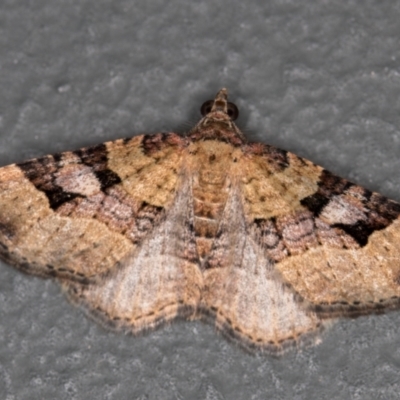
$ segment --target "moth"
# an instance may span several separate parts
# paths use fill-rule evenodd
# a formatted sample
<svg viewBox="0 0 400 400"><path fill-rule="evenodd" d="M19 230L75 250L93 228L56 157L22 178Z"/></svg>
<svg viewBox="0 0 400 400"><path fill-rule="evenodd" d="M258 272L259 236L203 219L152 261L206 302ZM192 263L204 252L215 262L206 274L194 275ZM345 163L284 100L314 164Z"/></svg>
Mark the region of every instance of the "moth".
<svg viewBox="0 0 400 400"><path fill-rule="evenodd" d="M51 155L0 168L0 256L7 263L26 273L57 280L72 302L79 305L93 318L110 327L136 334L159 327L177 318L209 321L223 334L248 350L279 354L291 347L314 343L324 328L337 317L351 317L399 308L400 284L400 204L354 184L292 153L262 143L249 143L234 122L239 113L237 107L228 101L226 89L221 89L213 100L204 103L201 109L202 119L184 136L170 132L136 136L74 151Z"/></svg>

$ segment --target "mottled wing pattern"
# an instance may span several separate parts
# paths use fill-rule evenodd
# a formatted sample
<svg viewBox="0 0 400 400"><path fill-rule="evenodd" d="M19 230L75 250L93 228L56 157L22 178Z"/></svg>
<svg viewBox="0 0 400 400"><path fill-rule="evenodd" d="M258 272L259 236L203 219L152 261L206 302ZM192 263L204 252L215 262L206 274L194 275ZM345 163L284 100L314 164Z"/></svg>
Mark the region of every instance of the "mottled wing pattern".
<svg viewBox="0 0 400 400"><path fill-rule="evenodd" d="M243 135L233 122L238 112L236 106L228 102L226 89L221 89L214 100L203 105L203 119L183 138L173 133L140 136L12 165L0 169L0 258L28 273L57 279L67 292L72 301L84 307L90 315L104 324L136 334L156 327L177 317L211 320L221 332L246 348L278 353L290 346L316 341L319 332L333 319L339 316L353 316L400 307L400 204L353 184L294 154L263 144L247 144Z"/></svg>
<svg viewBox="0 0 400 400"><path fill-rule="evenodd" d="M245 208L252 222L254 235L262 246L268 258L274 261L275 269L283 279L318 316L326 318L345 315L354 316L371 312L379 312L387 308L398 308L400 304L400 220L400 204L358 186L290 153L283 152L265 145L253 145L246 148L249 155L247 181L243 188Z"/></svg>
<svg viewBox="0 0 400 400"><path fill-rule="evenodd" d="M107 273L133 252L144 239L163 219L166 211L172 202L177 188L179 166L182 160L182 139L174 134L157 134L110 142L93 147L45 157L0 168L0 256L6 261L29 273L41 276L55 276L59 279L70 279L80 282L87 282Z"/></svg>

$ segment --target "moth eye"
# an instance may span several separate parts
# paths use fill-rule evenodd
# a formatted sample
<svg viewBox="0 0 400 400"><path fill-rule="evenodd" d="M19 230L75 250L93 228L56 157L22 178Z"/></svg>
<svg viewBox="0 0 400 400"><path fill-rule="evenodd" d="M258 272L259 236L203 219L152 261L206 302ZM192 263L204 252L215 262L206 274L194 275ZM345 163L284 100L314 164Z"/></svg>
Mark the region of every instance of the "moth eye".
<svg viewBox="0 0 400 400"><path fill-rule="evenodd" d="M213 100L209 100L205 102L204 102L201 107L200 111L202 116L206 116L209 112L210 113L214 102Z"/></svg>
<svg viewBox="0 0 400 400"><path fill-rule="evenodd" d="M239 111L237 107L234 103L228 102L227 106L228 116L232 119L230 120L235 120L237 119L239 115Z"/></svg>

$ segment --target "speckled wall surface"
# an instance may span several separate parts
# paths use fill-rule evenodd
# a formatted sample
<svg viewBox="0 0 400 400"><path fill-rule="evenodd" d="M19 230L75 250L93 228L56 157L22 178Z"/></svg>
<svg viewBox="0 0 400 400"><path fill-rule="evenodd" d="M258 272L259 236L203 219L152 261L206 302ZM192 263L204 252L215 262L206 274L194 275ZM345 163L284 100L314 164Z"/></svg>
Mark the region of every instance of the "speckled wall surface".
<svg viewBox="0 0 400 400"><path fill-rule="evenodd" d="M39 0L7 0L0 3L0 165L50 153L67 150L139 133L172 130L182 131L199 117L198 109L203 101L213 96L220 87L226 86L242 112L239 122L250 138L283 147L324 166L338 174L400 201L400 45L400 3L385 1L246 1L190 2L178 0L165 1ZM397 399L400 392L400 312L340 322L325 334L321 345L299 352L293 351L279 359L248 355L216 334L212 327L198 323L177 323L143 337L136 338L108 332L85 318L79 310L70 306L54 283L26 276L1 263L0 268L0 399L39 399Z"/></svg>

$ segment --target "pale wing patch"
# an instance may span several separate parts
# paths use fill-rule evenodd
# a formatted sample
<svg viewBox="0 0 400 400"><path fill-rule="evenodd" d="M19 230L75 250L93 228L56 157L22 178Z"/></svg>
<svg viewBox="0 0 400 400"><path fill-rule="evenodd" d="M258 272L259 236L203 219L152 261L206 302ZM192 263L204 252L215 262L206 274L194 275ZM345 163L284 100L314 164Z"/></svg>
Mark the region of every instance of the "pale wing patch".
<svg viewBox="0 0 400 400"><path fill-rule="evenodd" d="M365 211L359 204L353 204L340 196L333 196L327 205L323 210L320 216L322 220L327 223L334 224L340 223L341 224L355 224L359 221L366 220L367 218Z"/></svg>
<svg viewBox="0 0 400 400"><path fill-rule="evenodd" d="M195 245L194 233L191 227L193 223L192 200L189 194L190 190L189 179L178 192L173 205L169 211L164 222L155 229L152 236L146 239L135 252L126 257L121 266L96 284L84 286L69 283L65 285L72 300L83 306L93 317L115 328L127 330L136 333L156 327L179 316L189 318L195 316L203 284L202 274L199 268Z"/></svg>
<svg viewBox="0 0 400 400"><path fill-rule="evenodd" d="M224 334L238 341L240 345L252 350L258 350L275 353L281 353L289 347L314 343L323 328L323 324L316 314L310 311L299 301L291 290L286 287L278 276L271 271L273 266L268 264L264 258L258 259L256 254L257 248L254 243L247 243L243 250L242 259L243 264L242 268L229 267L209 270L205 272L205 293L203 297L203 303L209 315L213 317L217 328Z"/></svg>
<svg viewBox="0 0 400 400"><path fill-rule="evenodd" d="M101 186L98 180L92 171L90 167L86 166L82 166L75 164L64 166L63 168L56 176L54 181L56 185L60 186L64 191L74 193L78 193L84 196L91 196L97 193L101 190Z"/></svg>
<svg viewBox="0 0 400 400"><path fill-rule="evenodd" d="M286 286L281 278L274 269L274 263L266 255L264 250L247 233L247 225L242 210L240 195L233 188L226 205L220 227L220 233L216 240L210 256L210 265L217 266L204 271L204 290L202 300L202 309L206 316L211 317L215 320L216 327L226 335L238 340L241 345L249 349L277 353L282 352L288 347L315 341L316 337L323 327L322 323L315 313L308 311L303 304L296 299L295 293Z"/></svg>

